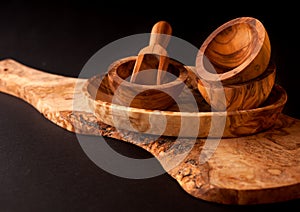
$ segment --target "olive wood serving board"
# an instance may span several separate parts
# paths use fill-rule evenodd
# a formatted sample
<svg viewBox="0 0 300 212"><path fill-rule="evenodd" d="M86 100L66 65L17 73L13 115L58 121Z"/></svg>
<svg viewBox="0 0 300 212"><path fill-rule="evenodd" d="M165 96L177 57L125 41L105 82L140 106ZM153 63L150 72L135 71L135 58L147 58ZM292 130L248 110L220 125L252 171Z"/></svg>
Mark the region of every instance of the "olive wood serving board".
<svg viewBox="0 0 300 212"><path fill-rule="evenodd" d="M217 148L206 162L201 163L199 159L200 153L205 150L205 144L210 140L201 137L197 138L195 144L183 161L167 173L178 182L181 187L189 194L197 198L208 201L225 204L237 204L242 205L280 202L300 198L300 120L293 118L280 112L273 126L252 135L222 138ZM175 138L171 136L162 136L157 139L152 135L122 130L117 130L112 126L100 122L93 113L90 107L84 105L76 107L78 110L73 111L74 96L78 98L86 98L81 89L74 89L78 86L82 88L86 85L88 79L81 79L51 74L24 65L11 59L0 60L0 91L17 97L29 103L48 119L57 125L69 131L89 135L100 135L113 138L136 145L148 151L159 160L159 156L171 148ZM182 139L173 153L174 156L184 150L187 139ZM276 85L279 90L280 86Z"/></svg>

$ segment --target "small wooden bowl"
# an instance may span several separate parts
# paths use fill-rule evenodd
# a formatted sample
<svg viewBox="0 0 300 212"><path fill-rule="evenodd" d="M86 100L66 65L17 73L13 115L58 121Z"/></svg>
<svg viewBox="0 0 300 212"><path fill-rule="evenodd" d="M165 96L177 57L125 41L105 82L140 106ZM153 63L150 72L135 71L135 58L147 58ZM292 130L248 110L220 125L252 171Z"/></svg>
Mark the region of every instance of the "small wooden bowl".
<svg viewBox="0 0 300 212"><path fill-rule="evenodd" d="M130 82L130 77L132 73L135 62L137 57L132 55L131 57L123 58L111 64L108 71L108 77L109 85L111 89L114 94L113 103L129 107L156 110L162 110L166 109L174 104L176 99L179 95L184 87L188 74L187 70L184 65L170 58L168 69L169 74L165 75L164 79L160 85L156 85L154 80L154 84L149 83L149 79L146 74L145 84L141 84L135 83ZM151 67L153 67L153 59L151 62ZM144 66L147 66L147 63L143 63ZM143 70L147 69L147 67L143 67Z"/></svg>
<svg viewBox="0 0 300 212"><path fill-rule="evenodd" d="M276 73L276 67L274 63L270 63L266 70L263 74L256 78L252 80L243 83L230 85L222 85L220 82L218 86L214 83L207 82L199 77L197 80L198 90L206 101L213 108L218 111L222 111L226 109L227 111L242 110L246 110L256 108L260 106L268 97L275 83ZM223 94L225 97L225 102L222 96Z"/></svg>
<svg viewBox="0 0 300 212"><path fill-rule="evenodd" d="M245 82L254 79L263 73L269 64L271 52L270 40L266 30L260 21L251 17L240 17L227 22L219 27L209 35L200 48L197 55L196 62L196 69L199 76L207 81L220 81L224 84L232 84Z"/></svg>

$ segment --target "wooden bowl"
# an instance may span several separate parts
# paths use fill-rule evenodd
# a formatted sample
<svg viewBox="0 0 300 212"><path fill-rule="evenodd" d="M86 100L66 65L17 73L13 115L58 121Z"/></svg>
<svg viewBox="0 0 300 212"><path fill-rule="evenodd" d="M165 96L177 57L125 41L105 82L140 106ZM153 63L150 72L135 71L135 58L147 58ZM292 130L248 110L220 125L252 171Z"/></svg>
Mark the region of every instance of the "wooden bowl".
<svg viewBox="0 0 300 212"><path fill-rule="evenodd" d="M200 48L197 55L196 62L196 69L199 76L207 81L220 81L224 84L232 84L245 82L254 79L263 73L269 64L271 52L270 40L267 32L262 23L257 19L250 17L241 17L229 21L219 27L209 35Z"/></svg>
<svg viewBox="0 0 300 212"><path fill-rule="evenodd" d="M168 73L164 78L160 85L156 85L156 77L152 77L155 80L151 81L151 76L151 74L147 73L138 81L143 84L134 83L130 82L130 77L132 73L135 62L137 57L132 55L131 57L123 58L115 62L109 67L108 74L109 85L111 89L114 94L113 103L136 108L164 110L174 104L176 99L181 92L185 84L186 79L188 74L186 68L180 63L174 60L170 59L168 67ZM153 67L153 59L152 57L151 63L151 67ZM143 66L147 66L147 63L143 63ZM147 69L147 67L143 67L143 70ZM156 71L152 69L152 73ZM139 74L143 72L145 71L140 71ZM159 62L157 59L157 63Z"/></svg>
<svg viewBox="0 0 300 212"><path fill-rule="evenodd" d="M182 104L185 109L180 111L176 106L161 111L129 107L111 103L114 96L109 85L107 74L101 76L99 75L94 76L87 80L83 87L83 93L87 100L90 108L99 121L119 129L129 130L133 129L138 132L155 135L170 136L177 136L179 135L189 137L195 135L194 129L196 130L199 138L216 137L220 137L220 124L219 120L223 121L225 119L225 126L222 134L222 138L237 137L254 134L265 130L273 126L281 113L287 101L287 94L284 88L279 85L274 85L268 98L263 104L256 108L247 110L212 112L210 107L196 88L193 88L194 94L198 104L199 112L189 112L190 104L190 98L184 98L184 91L181 95L183 100ZM195 121L199 121L199 126L197 129L192 125ZM189 124L183 126L182 122Z"/></svg>
<svg viewBox="0 0 300 212"><path fill-rule="evenodd" d="M219 111L228 110L226 111L243 110L252 109L258 107L266 100L270 93L275 83L276 73L276 67L274 63L270 63L266 70L263 74L256 78L252 80L243 83L230 85L222 85L220 82L218 87L217 84L208 82L200 78L197 79L197 85L199 91L207 102L209 104L216 110ZM221 97L225 96L225 98Z"/></svg>

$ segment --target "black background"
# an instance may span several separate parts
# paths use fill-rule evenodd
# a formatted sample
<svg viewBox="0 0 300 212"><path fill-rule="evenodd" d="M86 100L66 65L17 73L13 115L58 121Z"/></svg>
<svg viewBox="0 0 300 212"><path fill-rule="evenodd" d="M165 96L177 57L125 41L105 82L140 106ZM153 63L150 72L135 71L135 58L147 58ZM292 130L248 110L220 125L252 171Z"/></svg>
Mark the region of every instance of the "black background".
<svg viewBox="0 0 300 212"><path fill-rule="evenodd" d="M298 97L300 90L298 81L298 43L299 13L296 5L285 2L264 7L258 2L242 2L235 4L210 2L205 4L201 2L195 3L185 1L163 5L159 2L142 2L130 3L78 1L18 1L0 2L0 59L11 58L29 66L48 72L73 77L77 77L87 60L102 47L120 38L134 34L150 32L153 24L160 20L167 20L172 26L174 35L187 41L199 48L205 38L217 27L230 19L242 16L251 16L260 19L269 33L272 50L271 56L277 67L277 75L276 82L284 87L288 94L288 101L284 109L285 114L300 119ZM115 211L119 210L132 211L169 211L173 210L210 211L237 211L242 209L248 211L259 209L280 209L285 210L292 207L299 209L299 199L281 203L250 206L238 206L222 205L197 199L189 195L167 174L148 179L134 180L114 176L97 167L83 152L75 135L49 122L31 106L21 100L0 92L0 211ZM145 158L150 154L132 145L111 139L107 139L108 143L119 152L128 156Z"/></svg>

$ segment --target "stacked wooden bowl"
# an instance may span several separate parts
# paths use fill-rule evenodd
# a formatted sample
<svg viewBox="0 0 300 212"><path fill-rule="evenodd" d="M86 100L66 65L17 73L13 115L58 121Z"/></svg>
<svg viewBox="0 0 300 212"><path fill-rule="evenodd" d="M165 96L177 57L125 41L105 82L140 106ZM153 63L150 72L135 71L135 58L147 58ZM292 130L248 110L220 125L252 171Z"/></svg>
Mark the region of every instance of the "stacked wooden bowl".
<svg viewBox="0 0 300 212"><path fill-rule="evenodd" d="M198 88L204 98L211 106L214 110L223 111L247 110L259 107L268 97L275 83L276 65L270 60L271 52L271 48L268 34L262 23L257 19L250 17L241 17L229 21L219 27L209 35L200 48L196 60L196 70L199 77L197 82Z"/></svg>

